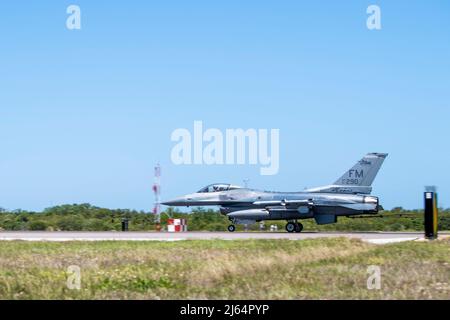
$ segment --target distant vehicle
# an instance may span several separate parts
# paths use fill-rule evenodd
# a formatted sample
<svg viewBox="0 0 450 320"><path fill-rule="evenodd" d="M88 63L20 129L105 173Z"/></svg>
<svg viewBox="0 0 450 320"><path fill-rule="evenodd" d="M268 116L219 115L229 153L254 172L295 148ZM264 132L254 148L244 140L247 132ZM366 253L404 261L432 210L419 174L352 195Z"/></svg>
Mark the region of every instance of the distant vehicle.
<svg viewBox="0 0 450 320"><path fill-rule="evenodd" d="M379 197L371 196L372 184L375 178L388 154L382 153L369 153L332 185L309 189L299 192L274 192L254 190L224 183L214 184L205 187L193 194L189 194L163 203L168 206L220 206L220 212L228 217L231 222L227 230L233 233L236 229L235 224L251 224L267 220L287 220L286 231L290 233L303 231L303 225L298 220L313 218L320 225L336 223L339 216L365 215L377 214L382 208L379 203Z"/></svg>

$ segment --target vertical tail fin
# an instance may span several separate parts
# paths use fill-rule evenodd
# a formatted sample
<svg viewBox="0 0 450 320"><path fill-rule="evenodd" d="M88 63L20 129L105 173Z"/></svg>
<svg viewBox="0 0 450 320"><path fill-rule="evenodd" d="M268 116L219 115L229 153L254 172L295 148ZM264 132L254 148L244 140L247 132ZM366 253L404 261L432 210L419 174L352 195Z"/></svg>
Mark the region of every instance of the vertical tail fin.
<svg viewBox="0 0 450 320"><path fill-rule="evenodd" d="M369 153L353 167L349 170L340 178L333 185L342 186L353 186L370 187L375 179L375 178L388 154L384 153Z"/></svg>

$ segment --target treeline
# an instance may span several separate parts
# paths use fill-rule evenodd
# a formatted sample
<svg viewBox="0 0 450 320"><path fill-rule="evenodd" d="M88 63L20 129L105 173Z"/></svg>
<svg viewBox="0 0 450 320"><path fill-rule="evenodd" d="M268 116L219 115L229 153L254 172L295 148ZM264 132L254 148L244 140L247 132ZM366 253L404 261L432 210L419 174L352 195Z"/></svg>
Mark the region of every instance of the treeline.
<svg viewBox="0 0 450 320"><path fill-rule="evenodd" d="M34 212L19 210L9 211L0 208L0 230L11 231L16 230L45 231L120 231L123 218L129 219L129 231L150 231L155 230L155 224L154 215L148 212L123 209L109 209L97 207L87 204L75 204L58 206L46 209L41 212ZM423 231L423 212L419 210L408 211L401 208L396 208L390 211L385 211L377 216L354 218L339 218L338 224L319 226L311 219L302 221L305 227L305 231ZM225 231L229 223L228 219L217 211L210 209L194 208L191 213L183 213L170 208L161 215L163 228L166 224L169 217L178 218L186 218L188 222L188 228L192 231ZM450 230L450 210L440 210L439 225L440 230ZM263 226L267 231L272 226L276 226L280 230L284 230L285 221L266 221ZM257 230L262 227L258 224L247 227L250 230ZM241 225L239 229L244 229Z"/></svg>
<svg viewBox="0 0 450 320"><path fill-rule="evenodd" d="M20 210L8 211L4 209L0 208L0 230L15 231L21 230L40 231L120 231L123 218L129 219L129 231L148 231L155 230L155 222L154 215L148 212L124 209L109 209L93 206L89 204L74 204L72 205L64 205L48 208L41 212L36 212ZM192 214L183 213L169 208L168 210L161 215L161 222L163 226L167 225L167 220L169 217L178 218L185 218L189 220L189 225L192 230L225 230L227 223L227 218L212 210L204 210L200 208L193 210Z"/></svg>

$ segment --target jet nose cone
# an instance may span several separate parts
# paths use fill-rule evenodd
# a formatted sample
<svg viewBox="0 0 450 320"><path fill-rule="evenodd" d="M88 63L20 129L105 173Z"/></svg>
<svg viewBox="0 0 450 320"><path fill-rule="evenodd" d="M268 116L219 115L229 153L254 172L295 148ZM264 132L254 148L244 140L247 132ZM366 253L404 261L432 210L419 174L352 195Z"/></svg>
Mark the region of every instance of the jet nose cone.
<svg viewBox="0 0 450 320"><path fill-rule="evenodd" d="M186 199L183 197L179 197L174 199L162 202L161 204L167 206L182 206L186 205Z"/></svg>
<svg viewBox="0 0 450 320"><path fill-rule="evenodd" d="M167 206L171 206L175 204L177 202L174 200L171 200L163 202L160 204Z"/></svg>

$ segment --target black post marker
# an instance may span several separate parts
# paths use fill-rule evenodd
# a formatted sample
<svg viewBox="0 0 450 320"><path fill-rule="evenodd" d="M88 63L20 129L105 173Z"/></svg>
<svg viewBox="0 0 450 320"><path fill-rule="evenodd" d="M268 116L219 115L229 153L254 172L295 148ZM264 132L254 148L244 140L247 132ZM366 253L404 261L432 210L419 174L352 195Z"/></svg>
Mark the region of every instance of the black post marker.
<svg viewBox="0 0 450 320"><path fill-rule="evenodd" d="M430 240L434 240L438 238L438 218L437 197L437 193L434 191L426 191L425 194L425 213L424 211L425 217L425 238Z"/></svg>
<svg viewBox="0 0 450 320"><path fill-rule="evenodd" d="M127 232L128 230L128 222L129 222L127 218L123 218L122 221L122 230L123 232Z"/></svg>

